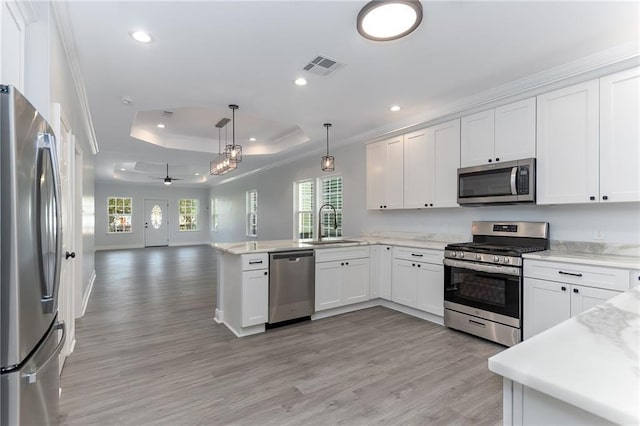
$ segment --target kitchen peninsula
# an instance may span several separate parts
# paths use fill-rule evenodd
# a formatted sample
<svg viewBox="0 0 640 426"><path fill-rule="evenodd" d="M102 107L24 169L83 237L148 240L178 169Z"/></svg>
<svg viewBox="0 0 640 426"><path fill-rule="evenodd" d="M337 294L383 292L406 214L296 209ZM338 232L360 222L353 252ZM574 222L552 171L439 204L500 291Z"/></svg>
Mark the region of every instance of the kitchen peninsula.
<svg viewBox="0 0 640 426"><path fill-rule="evenodd" d="M269 253L292 250L313 249L316 254L316 265L315 312L311 318L318 319L351 311L380 305L443 325L443 251L448 242L464 240L463 236L435 235L438 240L423 236L412 238L361 237L354 239L333 241L327 244L318 245L311 242L287 240L223 243L215 244L217 251L217 304L215 312L216 322L225 324L236 336L241 337L263 332L268 321ZM419 255L421 268L415 268L415 279L396 289L396 296L392 297L391 270L395 261L401 266L413 257ZM418 282L426 291L417 292ZM341 281L341 275L349 276Z"/></svg>

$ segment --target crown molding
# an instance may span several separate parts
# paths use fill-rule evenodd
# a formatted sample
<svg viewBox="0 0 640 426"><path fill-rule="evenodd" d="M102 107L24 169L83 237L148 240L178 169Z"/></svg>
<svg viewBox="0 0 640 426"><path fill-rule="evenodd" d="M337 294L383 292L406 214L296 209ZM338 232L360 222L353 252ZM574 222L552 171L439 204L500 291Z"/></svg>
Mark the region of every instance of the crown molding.
<svg viewBox="0 0 640 426"><path fill-rule="evenodd" d="M99 151L97 140L90 110L84 82L77 57L71 21L69 15L67 3L63 1L52 1L51 3L54 13L58 31L72 76L84 122L88 136L92 153L96 155Z"/></svg>

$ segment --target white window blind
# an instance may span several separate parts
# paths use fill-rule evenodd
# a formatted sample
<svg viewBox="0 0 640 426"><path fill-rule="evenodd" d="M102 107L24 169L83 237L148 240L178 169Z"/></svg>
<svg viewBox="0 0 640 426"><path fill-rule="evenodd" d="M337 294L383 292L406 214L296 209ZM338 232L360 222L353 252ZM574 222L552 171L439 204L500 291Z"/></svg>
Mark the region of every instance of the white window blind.
<svg viewBox="0 0 640 426"><path fill-rule="evenodd" d="M295 215L297 222L295 238L302 239L310 239L314 237L314 199L315 197L314 184L313 180L305 180L296 183L297 191L297 199Z"/></svg>

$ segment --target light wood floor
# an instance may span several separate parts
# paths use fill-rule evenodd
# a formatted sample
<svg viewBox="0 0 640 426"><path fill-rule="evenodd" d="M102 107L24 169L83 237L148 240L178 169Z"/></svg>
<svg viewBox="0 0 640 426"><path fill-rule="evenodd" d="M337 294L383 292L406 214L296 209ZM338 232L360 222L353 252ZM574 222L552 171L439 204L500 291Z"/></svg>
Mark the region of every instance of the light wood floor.
<svg viewBox="0 0 640 426"><path fill-rule="evenodd" d="M215 302L215 251L207 246L196 246L96 252L96 280L86 315L77 322L77 344L74 352L67 360L62 376L61 423L70 425L105 424L326 425L501 424L502 380L487 370L487 358L503 349L497 345L381 307L373 308L313 322L307 322L240 339L213 321Z"/></svg>

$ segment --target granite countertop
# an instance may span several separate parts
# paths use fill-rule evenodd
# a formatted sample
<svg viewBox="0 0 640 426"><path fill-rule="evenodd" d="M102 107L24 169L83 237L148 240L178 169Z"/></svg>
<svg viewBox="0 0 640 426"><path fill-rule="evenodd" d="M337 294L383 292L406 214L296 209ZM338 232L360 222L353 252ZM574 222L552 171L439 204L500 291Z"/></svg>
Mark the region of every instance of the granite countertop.
<svg viewBox="0 0 640 426"><path fill-rule="evenodd" d="M595 266L612 267L631 269L640 269L640 257L619 255L569 251L565 250L552 249L544 251L523 254L523 258L549 261L566 262Z"/></svg>
<svg viewBox="0 0 640 426"><path fill-rule="evenodd" d="M618 424L640 424L640 407L638 403L640 395L640 287L636 287L490 358L488 364L491 371L519 383Z"/></svg>
<svg viewBox="0 0 640 426"><path fill-rule="evenodd" d="M304 241L286 240L258 241L223 243L215 243L214 247L225 252L236 255L290 250L299 249L324 249L377 244L417 248L442 250L450 242L428 240L419 238L413 239L390 238L379 236L366 236L364 237L344 237L350 242L321 245L314 245Z"/></svg>

